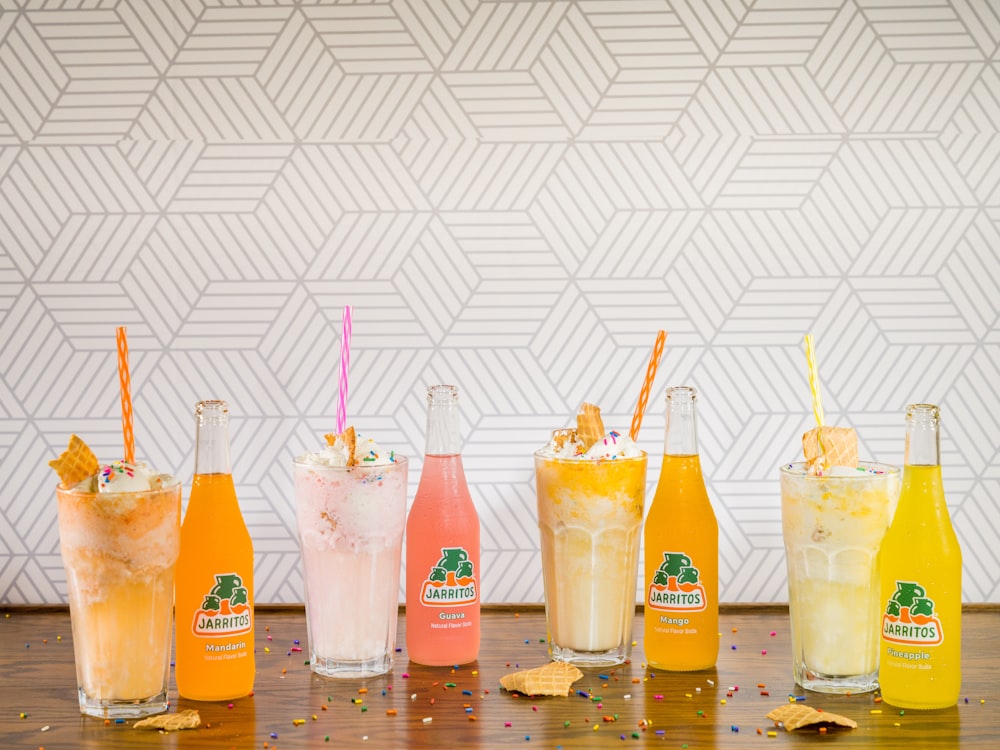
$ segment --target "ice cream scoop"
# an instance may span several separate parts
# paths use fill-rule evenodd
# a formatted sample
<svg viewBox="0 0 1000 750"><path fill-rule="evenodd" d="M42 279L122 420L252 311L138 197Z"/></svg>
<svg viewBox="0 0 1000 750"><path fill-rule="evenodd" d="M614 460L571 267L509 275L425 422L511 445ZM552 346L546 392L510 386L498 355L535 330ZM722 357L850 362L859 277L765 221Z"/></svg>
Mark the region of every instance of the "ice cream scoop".
<svg viewBox="0 0 1000 750"><path fill-rule="evenodd" d="M140 492L159 488L162 484L162 477L154 472L144 463L130 463L123 460L115 461L101 467L97 475L97 491L101 493L122 492Z"/></svg>

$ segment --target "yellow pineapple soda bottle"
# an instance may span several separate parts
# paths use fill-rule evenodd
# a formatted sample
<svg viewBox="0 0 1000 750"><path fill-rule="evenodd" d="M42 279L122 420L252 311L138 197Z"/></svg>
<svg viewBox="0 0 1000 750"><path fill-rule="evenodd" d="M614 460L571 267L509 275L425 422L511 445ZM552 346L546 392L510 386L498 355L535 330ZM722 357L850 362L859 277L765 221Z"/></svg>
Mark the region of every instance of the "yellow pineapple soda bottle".
<svg viewBox="0 0 1000 750"><path fill-rule="evenodd" d="M674 387L667 390L667 420L663 461L657 487L644 527L644 649L647 661L653 667L673 671L689 671L712 668L716 663L719 645L718 624L718 525L703 479L697 445L695 405L697 394L693 387Z"/></svg>
<svg viewBox="0 0 1000 750"><path fill-rule="evenodd" d="M943 491L939 453L939 408L933 405L916 404L908 406L906 420L906 451L901 490L895 515L883 541L880 553L881 650L879 680L884 702L900 708L925 709L946 708L958 702L961 681L961 550L952 526Z"/></svg>

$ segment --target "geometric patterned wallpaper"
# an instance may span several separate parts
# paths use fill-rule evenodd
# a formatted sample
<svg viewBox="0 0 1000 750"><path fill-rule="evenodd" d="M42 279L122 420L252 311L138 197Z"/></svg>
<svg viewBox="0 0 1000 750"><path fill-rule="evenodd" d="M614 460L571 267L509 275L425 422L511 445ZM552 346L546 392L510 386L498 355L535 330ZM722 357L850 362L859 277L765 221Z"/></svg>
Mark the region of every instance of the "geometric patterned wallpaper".
<svg viewBox="0 0 1000 750"><path fill-rule="evenodd" d="M300 602L302 581L292 505L291 459L335 425L341 308L354 305L350 422L411 458L411 498L421 469L427 384L460 385L464 460L482 523L484 601L537 602L542 598L531 453L587 399L601 404L608 425L627 428L657 328L670 332L639 443L651 453L649 487L655 486L662 450L664 388L687 383L700 389L700 447L721 532L721 589L723 601L785 601L777 465L795 457L811 418L802 335L815 334L828 422L857 426L863 456L900 464L905 404L923 400L942 404L945 488L963 550L965 600L1000 602L1000 8L994 0L600 0L578 2L213 0L0 0L0 473L0 604L65 601L50 460L76 430L107 460L121 453L113 328L128 325L139 457L191 480L195 401L223 397L232 405L234 473L256 548L257 600Z"/></svg>

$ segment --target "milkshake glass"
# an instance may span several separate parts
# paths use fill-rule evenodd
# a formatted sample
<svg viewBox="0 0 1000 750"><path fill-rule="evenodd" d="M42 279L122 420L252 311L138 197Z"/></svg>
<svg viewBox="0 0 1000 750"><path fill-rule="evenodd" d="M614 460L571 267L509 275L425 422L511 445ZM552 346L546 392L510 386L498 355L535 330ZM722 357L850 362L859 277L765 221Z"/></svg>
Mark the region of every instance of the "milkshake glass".
<svg viewBox="0 0 1000 750"><path fill-rule="evenodd" d="M645 493L647 454L605 460L553 457L548 449L535 452L536 485L550 658L585 666L609 666L623 663L630 657L636 598L637 569Z"/></svg>
<svg viewBox="0 0 1000 750"><path fill-rule="evenodd" d="M59 530L62 557L66 572L80 707L83 714L110 719L140 717L166 711L173 620L174 566L179 553L181 483L173 478L156 490L120 492L88 492L57 488Z"/></svg>
<svg viewBox="0 0 1000 750"><path fill-rule="evenodd" d="M364 677L386 673L392 668L397 625L401 552L406 517L407 459L396 454L392 463L377 465L329 466L297 458L294 465L296 513L305 577L305 599L311 670L327 677Z"/></svg>
<svg viewBox="0 0 1000 750"><path fill-rule="evenodd" d="M786 554L794 679L802 688L827 693L853 693L873 691L878 685L879 601L878 552L894 511L899 492L900 474L898 467L861 461L856 469L838 467L820 476L809 474L802 463L781 466L782 527Z"/></svg>

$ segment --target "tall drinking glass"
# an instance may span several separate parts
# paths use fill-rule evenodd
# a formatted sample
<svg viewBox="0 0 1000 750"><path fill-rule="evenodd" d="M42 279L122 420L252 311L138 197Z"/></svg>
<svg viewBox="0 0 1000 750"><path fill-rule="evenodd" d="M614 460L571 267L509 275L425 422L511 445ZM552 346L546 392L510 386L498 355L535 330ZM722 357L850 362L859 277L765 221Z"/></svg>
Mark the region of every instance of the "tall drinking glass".
<svg viewBox="0 0 1000 750"><path fill-rule="evenodd" d="M870 692L878 686L879 600L878 551L895 509L899 489L900 473L898 467L862 461L857 469L836 468L821 476L809 475L803 463L781 466L782 527L786 553L794 678L803 688L826 693Z"/></svg>
<svg viewBox="0 0 1000 750"><path fill-rule="evenodd" d="M396 454L394 463L375 466L328 466L296 461L294 467L297 520L305 577L305 599L311 670L327 677L364 677L386 673L392 668L398 616L401 551L406 518L407 459Z"/></svg>
<svg viewBox="0 0 1000 750"><path fill-rule="evenodd" d="M637 568L645 492L647 455L609 460L585 460L550 457L540 451L535 453L536 484L549 648L551 659L587 666L606 666L624 663L630 656L636 597Z"/></svg>
<svg viewBox="0 0 1000 750"><path fill-rule="evenodd" d="M59 530L63 562L66 571L80 707L83 714L106 718L135 718L166 711L173 620L174 566L179 553L181 483L175 480L159 489L135 492L81 492L57 487Z"/></svg>

